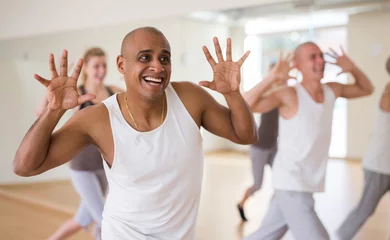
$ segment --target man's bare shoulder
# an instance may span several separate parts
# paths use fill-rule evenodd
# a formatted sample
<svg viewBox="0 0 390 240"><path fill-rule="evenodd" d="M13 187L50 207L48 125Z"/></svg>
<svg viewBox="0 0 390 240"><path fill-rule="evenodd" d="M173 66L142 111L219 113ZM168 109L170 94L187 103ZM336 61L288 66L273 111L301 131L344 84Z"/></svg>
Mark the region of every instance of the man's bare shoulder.
<svg viewBox="0 0 390 240"><path fill-rule="evenodd" d="M73 121L77 122L85 127L90 126L90 127L95 126L102 124L109 123L109 115L108 111L106 107L103 103L98 103L100 104L93 105L82 109L76 112L73 116Z"/></svg>
<svg viewBox="0 0 390 240"><path fill-rule="evenodd" d="M182 82L171 82L172 87L174 88L176 92L180 93L184 92L187 93L191 93L198 94L198 92L204 91L201 87L194 83L188 81L184 81Z"/></svg>
<svg viewBox="0 0 390 240"><path fill-rule="evenodd" d="M271 90L269 94L274 94L279 97L282 98L288 97L292 97L296 96L296 88L293 86L280 86L278 87L277 87L272 90Z"/></svg>
<svg viewBox="0 0 390 240"><path fill-rule="evenodd" d="M171 84L174 89L182 101L197 99L198 102L207 99L212 96L207 92L207 91L200 86L194 83L186 81L182 81L184 82L171 82Z"/></svg>
<svg viewBox="0 0 390 240"><path fill-rule="evenodd" d="M213 103L213 99L211 95L207 91L201 87L191 82L171 82L172 86L182 102L193 118L197 123L200 127L200 117L205 110L209 104Z"/></svg>

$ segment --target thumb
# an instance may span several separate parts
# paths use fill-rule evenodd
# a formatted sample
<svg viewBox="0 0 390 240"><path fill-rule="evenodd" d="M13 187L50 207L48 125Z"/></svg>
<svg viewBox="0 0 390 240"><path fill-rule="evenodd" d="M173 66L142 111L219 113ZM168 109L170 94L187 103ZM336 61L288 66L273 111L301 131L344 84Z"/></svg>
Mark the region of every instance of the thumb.
<svg viewBox="0 0 390 240"><path fill-rule="evenodd" d="M88 101L90 101L96 98L96 96L92 94L84 94L86 95L82 95L78 97L78 105L80 105Z"/></svg>
<svg viewBox="0 0 390 240"><path fill-rule="evenodd" d="M44 78L37 74L34 74L34 78L37 80L43 85L47 88L50 84L50 81Z"/></svg>
<svg viewBox="0 0 390 240"><path fill-rule="evenodd" d="M210 89L215 90L215 84L214 82L204 81L200 81L199 84L201 86L206 87Z"/></svg>

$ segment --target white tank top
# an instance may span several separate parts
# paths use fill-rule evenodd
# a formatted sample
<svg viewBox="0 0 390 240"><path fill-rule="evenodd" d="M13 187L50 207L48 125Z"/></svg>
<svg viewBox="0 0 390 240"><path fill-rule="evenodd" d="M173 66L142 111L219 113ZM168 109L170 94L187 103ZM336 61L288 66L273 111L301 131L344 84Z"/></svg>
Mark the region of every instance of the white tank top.
<svg viewBox="0 0 390 240"><path fill-rule="evenodd" d="M379 108L378 114L372 135L370 141L369 146L364 158L363 163L363 167L368 170L384 174L390 174L390 112L386 112Z"/></svg>
<svg viewBox="0 0 390 240"><path fill-rule="evenodd" d="M114 143L114 159L111 169L104 160L104 165L109 185L109 190L103 214L102 231L103 240L112 240L165 239L169 240L182 239L195 239L195 226L200 197L203 171L203 159L202 138L198 127L171 85L165 90L167 102L167 117L161 126L149 132L139 132L132 128L125 120L120 110L117 99L117 94L103 101L108 110Z"/></svg>
<svg viewBox="0 0 390 240"><path fill-rule="evenodd" d="M319 192L324 191L325 176L328 158L328 153L330 144L334 102L335 102L335 96L333 90L326 84L322 85L324 93L324 103L316 103L301 84L296 84L296 90L298 101L298 109L296 115L291 119L287 120L280 116L279 119L279 127L278 150L273 167L273 185L275 189L294 191L311 192Z"/></svg>

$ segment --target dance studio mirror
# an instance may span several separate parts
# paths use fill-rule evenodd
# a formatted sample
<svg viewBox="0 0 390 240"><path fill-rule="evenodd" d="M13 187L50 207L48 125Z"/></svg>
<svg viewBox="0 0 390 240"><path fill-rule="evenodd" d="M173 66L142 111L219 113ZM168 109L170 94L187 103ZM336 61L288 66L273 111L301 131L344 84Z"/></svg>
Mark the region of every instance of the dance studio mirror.
<svg viewBox="0 0 390 240"><path fill-rule="evenodd" d="M390 235L390 151L385 146L390 140L390 38L388 27L390 20L390 0L276 1L218 1L210 4L202 0L198 5L168 2L166 7L156 2L153 8L142 3L135 9L132 4L118 1L112 5L79 3L81 11L68 21L59 21L58 5L48 2L40 7L29 4L18 9L15 2L6 2L0 13L10 17L0 24L0 70L2 74L1 101L2 116L1 125L3 157L0 170L0 239L14 240L27 239L143 239L146 235L156 239L221 239L225 240L258 239L389 239ZM53 72L72 74L77 67L79 58L85 58L77 85L77 94L95 94L96 98L64 112L53 131L59 130L69 120L100 106L104 100L117 97L121 124L129 125L112 140L112 135L103 134L104 127L88 135L99 146L89 143L76 151L81 137L47 138L42 137L50 128L50 91L33 78L35 73L50 80ZM144 105L126 100L132 97L127 89L148 86L148 91L166 79L167 63L162 62L168 53L156 55L154 46L165 41L155 29L140 30L145 36L135 33L124 46L121 41L131 30L149 25L161 31L170 45L171 82L190 82L199 86L199 81L216 81L219 71L216 65L235 73L223 75L231 90L235 81L239 81L239 89L224 94L214 88L190 86L215 99L201 106L202 98L186 102L190 91L180 94L178 86L170 96L165 89L164 102L155 111L135 110ZM59 166L39 174L26 170L31 162L53 143L61 154L49 153L59 158L69 158ZM107 129L114 128L114 115L106 110L101 118L88 118L86 126L108 119ZM148 66L137 84L129 83L141 61ZM145 55L127 58L130 50L151 43ZM243 141L246 135L239 132L249 128L258 133L258 141ZM134 133L134 140L121 149L118 142L128 136L126 131ZM120 158L127 159L132 176L122 166L111 164ZM113 162L102 159L111 155L105 151L107 141L113 145ZM170 134L169 122L178 119L178 135ZM218 38L223 57L223 62L216 54L213 36ZM68 69L61 68L62 49L67 49ZM157 127L150 131L137 131L137 127L157 123ZM44 7L48 19L42 22L36 12ZM203 46L207 47L216 62L206 60ZM240 59L249 49L251 53L240 67ZM132 230L113 224L119 219ZM55 67L49 66L50 53L54 54ZM62 10L69 11L78 6L71 3ZM199 158L199 163L188 163L187 158ZM164 138L150 137L164 130ZM251 128L241 123L246 121L257 125ZM141 121L157 115L158 120ZM157 17L143 17L141 11ZM172 99L180 100L185 104L174 104ZM173 106L183 108L175 114ZM172 146L179 141L179 137L184 145ZM167 156L178 157L169 162ZM228 59L230 49L233 63ZM289 77L285 69L290 67Z"/></svg>

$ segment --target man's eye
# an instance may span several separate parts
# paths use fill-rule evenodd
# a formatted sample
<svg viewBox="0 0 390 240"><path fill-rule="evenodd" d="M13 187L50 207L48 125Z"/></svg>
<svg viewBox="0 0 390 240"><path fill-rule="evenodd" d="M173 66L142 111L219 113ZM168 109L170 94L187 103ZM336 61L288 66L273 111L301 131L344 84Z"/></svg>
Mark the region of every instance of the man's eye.
<svg viewBox="0 0 390 240"><path fill-rule="evenodd" d="M170 58L166 56L165 57L161 57L161 61L164 62L170 62Z"/></svg>
<svg viewBox="0 0 390 240"><path fill-rule="evenodd" d="M139 59L142 61L146 61L150 60L150 56L146 55L142 55L142 57L141 55Z"/></svg>

